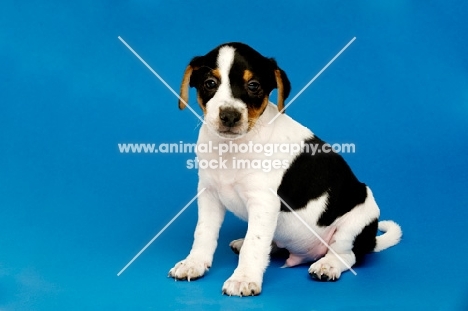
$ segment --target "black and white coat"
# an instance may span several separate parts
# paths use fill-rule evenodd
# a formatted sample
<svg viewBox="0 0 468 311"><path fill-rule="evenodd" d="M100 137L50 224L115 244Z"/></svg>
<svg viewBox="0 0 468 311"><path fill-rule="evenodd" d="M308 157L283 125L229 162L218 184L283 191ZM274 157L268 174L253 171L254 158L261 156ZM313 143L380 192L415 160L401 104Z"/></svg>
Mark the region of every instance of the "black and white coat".
<svg viewBox="0 0 468 311"><path fill-rule="evenodd" d="M359 181L341 156L333 152L312 154L303 150L292 153L276 153L273 157L260 153L227 152L221 156L229 165L240 159L248 161L274 159L285 165L267 172L257 168L234 168L230 165L222 169L199 168L199 191L204 190L198 198L198 221L190 254L171 269L169 275L176 279L193 280L203 276L211 266L220 228L227 209L248 223L248 229L244 238L231 242L231 246L239 255L239 263L233 274L224 284L222 290L224 294L241 296L256 295L261 292L264 271L268 265L271 249L285 248L290 254L284 266L292 266L313 261L308 273L315 279L325 281L336 280L367 253L382 250L398 243L401 237L401 228L392 221L378 221L380 212L369 187ZM218 148L228 143L245 144L313 144L320 146L325 144L308 129L284 114L277 116L278 112L283 110L284 99L289 95L290 85L286 75L272 59L264 57L247 45L240 43L228 43L218 47L204 56L194 58L186 69L182 83L179 107L183 110L188 100L188 86L197 88L198 101L203 111L205 123L201 127L197 144L212 144L214 152L210 153L197 152L198 160L219 161ZM275 87L278 91L278 101L276 106L269 102L269 94ZM383 230L385 234L377 236L377 229ZM300 223L298 216L307 224Z"/></svg>

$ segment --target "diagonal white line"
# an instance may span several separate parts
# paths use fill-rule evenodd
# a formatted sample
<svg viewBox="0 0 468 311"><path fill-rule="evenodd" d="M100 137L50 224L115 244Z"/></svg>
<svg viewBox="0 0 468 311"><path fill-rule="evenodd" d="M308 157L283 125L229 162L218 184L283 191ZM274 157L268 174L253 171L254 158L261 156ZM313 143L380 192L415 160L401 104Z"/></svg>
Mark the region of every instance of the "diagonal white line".
<svg viewBox="0 0 468 311"><path fill-rule="evenodd" d="M145 245L142 250L139 251L132 259L116 276L120 276L137 258L155 241L172 223L187 209L190 204L198 198L198 196L207 188L202 188L196 195L196 196L191 199L170 221Z"/></svg>
<svg viewBox="0 0 468 311"><path fill-rule="evenodd" d="M186 101L181 98L177 92L175 92L171 86L155 71L140 57L140 55L129 46L124 39L119 36L118 35L118 39L136 56L153 74L171 91L178 99L182 101L197 118L203 123L205 123L205 122L193 109Z"/></svg>
<svg viewBox="0 0 468 311"><path fill-rule="evenodd" d="M277 196L280 200L293 214L295 216L299 219L299 221L303 223L320 241L323 244L351 271L354 275L358 275L357 274L348 263L346 263L342 257L331 248L329 244L308 225L291 207L275 192L270 188L269 189L270 191Z"/></svg>
<svg viewBox="0 0 468 311"><path fill-rule="evenodd" d="M289 101L289 103L271 120L270 120L268 124L269 124L273 123L276 119L278 117L282 114L284 110L292 104L309 86L327 69L344 51L355 41L356 37L354 37L332 58L308 83Z"/></svg>

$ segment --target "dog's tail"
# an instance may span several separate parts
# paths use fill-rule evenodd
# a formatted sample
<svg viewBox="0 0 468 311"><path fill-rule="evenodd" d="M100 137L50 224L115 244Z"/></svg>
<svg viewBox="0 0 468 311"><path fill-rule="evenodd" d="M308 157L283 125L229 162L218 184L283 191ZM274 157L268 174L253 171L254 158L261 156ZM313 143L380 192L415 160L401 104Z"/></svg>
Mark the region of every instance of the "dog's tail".
<svg viewBox="0 0 468 311"><path fill-rule="evenodd" d="M373 252L379 252L397 244L401 240L402 232L401 228L398 224L393 221L379 221L378 225L378 229L384 233L381 235L376 237L376 245Z"/></svg>

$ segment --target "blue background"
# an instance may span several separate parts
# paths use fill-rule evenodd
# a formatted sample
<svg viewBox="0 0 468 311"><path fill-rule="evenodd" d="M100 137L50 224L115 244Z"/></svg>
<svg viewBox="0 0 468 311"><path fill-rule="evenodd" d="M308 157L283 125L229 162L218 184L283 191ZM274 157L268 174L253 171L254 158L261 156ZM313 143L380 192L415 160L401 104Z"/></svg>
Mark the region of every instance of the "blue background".
<svg viewBox="0 0 468 311"><path fill-rule="evenodd" d="M233 310L256 309L279 310L468 310L467 250L468 110L467 1L289 1L285 3L266 1L75 1L1 1L0 10L0 310ZM274 56L292 81L292 97L355 35L356 41L296 100L287 113L329 142L355 142L357 153L344 155L359 178L371 186L382 211L382 219L392 219L401 224L405 235L400 245L369 257L364 266L356 267L357 276L346 272L338 283L321 283L310 280L306 266L280 270L283 261L273 260L266 273L262 294L254 298L222 297L220 287L236 266L237 258L228 247L228 241L243 236L246 225L229 214L224 224L214 264L206 277L195 282L177 282L166 277L168 270L189 252L196 220L196 203L187 209L119 278L117 272L196 194L197 173L184 165L193 154L119 154L117 143L147 143L196 142L199 122L188 110L178 111L176 97L116 38L121 35L171 86L178 90L184 68L193 56L204 54L219 44L228 41L244 41L267 56ZM193 90L190 103L197 107Z"/></svg>

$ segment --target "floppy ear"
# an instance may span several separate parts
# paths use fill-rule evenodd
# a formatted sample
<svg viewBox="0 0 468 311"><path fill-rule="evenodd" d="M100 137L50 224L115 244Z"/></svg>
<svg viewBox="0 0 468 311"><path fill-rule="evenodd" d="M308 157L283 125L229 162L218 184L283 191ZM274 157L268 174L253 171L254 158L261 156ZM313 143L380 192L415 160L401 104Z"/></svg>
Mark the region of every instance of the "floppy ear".
<svg viewBox="0 0 468 311"><path fill-rule="evenodd" d="M180 89L180 95L178 105L179 109L182 110L185 108L188 102L189 89L191 76L193 71L193 69L192 64L188 65L184 73Z"/></svg>
<svg viewBox="0 0 468 311"><path fill-rule="evenodd" d="M277 105L279 112L284 113L284 103L285 99L289 96L291 89L290 81L287 77L286 73L281 69L278 67L274 70L278 96Z"/></svg>
<svg viewBox="0 0 468 311"><path fill-rule="evenodd" d="M197 70L199 69L203 62L203 57L199 56L195 56L191 61L187 67L184 73L180 89L180 95L178 104L179 108L179 109L183 110L187 105L188 103L189 87L194 87L195 85L193 84L192 77L192 73Z"/></svg>

